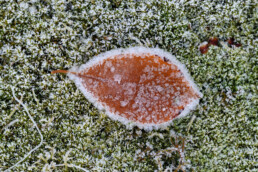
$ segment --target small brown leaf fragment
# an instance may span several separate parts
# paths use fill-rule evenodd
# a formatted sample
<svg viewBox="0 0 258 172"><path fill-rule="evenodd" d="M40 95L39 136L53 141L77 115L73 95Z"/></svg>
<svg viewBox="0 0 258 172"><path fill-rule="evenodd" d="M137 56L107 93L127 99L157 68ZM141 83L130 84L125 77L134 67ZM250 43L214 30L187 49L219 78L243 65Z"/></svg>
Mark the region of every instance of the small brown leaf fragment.
<svg viewBox="0 0 258 172"><path fill-rule="evenodd" d="M235 39L233 38L228 39L227 41L229 45L233 45L237 47L239 47L243 45L240 43L235 42Z"/></svg>
<svg viewBox="0 0 258 172"><path fill-rule="evenodd" d="M234 38L231 38L227 40L228 44L233 45L234 45Z"/></svg>
<svg viewBox="0 0 258 172"><path fill-rule="evenodd" d="M209 48L209 44L204 44L200 46L199 49L202 54L206 54L207 53Z"/></svg>
<svg viewBox="0 0 258 172"><path fill-rule="evenodd" d="M163 57L164 62L169 62L169 59L165 57Z"/></svg>
<svg viewBox="0 0 258 172"><path fill-rule="evenodd" d="M235 43L235 46L238 47L242 46L242 44L240 43Z"/></svg>
<svg viewBox="0 0 258 172"><path fill-rule="evenodd" d="M218 46L218 38L216 37L212 37L208 40L208 44L211 45Z"/></svg>

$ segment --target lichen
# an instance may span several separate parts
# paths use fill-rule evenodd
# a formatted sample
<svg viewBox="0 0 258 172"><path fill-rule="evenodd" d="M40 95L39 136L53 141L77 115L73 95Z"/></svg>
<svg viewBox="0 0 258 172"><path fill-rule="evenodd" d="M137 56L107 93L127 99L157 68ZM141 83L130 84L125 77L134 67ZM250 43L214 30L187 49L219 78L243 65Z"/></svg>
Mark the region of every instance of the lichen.
<svg viewBox="0 0 258 172"><path fill-rule="evenodd" d="M14 98L12 92L13 86L16 97L24 103L42 133L44 140L43 144L12 171L40 171L44 170L63 171L81 171L80 167L92 171L154 171L170 169L175 170L180 166L180 156L179 152L164 153L176 146L175 139L186 138L184 157L184 171L257 171L258 166L257 129L257 72L257 40L256 36L257 14L256 2L254 0L244 1L238 0L234 1L162 0L132 0L128 1L118 0L72 0L68 1L54 0L41 0L21 1L6 0L0 2L0 146L0 171L8 169L24 157L27 153L40 144L40 136L25 109ZM104 113L100 112L90 103L67 77L62 75L51 75L50 71L58 69L68 69L73 66L83 64L95 55L115 48L135 46L141 44L148 47L158 47L168 51L184 64L201 90L203 96L198 107L185 118L175 120L174 124L163 131L146 132L137 128L127 129L123 124L110 120ZM208 41L210 37L217 37L219 41L219 46L210 46L207 54L201 54L198 47L202 42ZM225 41L233 37L240 47L232 46ZM193 121L192 115L196 117Z"/></svg>

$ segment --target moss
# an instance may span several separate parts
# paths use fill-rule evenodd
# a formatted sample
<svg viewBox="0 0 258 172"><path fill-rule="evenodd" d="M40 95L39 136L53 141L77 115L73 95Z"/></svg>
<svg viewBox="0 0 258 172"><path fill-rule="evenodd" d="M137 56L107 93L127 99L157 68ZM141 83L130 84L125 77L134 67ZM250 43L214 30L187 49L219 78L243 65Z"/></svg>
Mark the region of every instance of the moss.
<svg viewBox="0 0 258 172"><path fill-rule="evenodd" d="M33 0L21 2L7 1L0 2L0 112L0 170L4 170L13 165L40 143L40 138L38 133L23 107L18 104L13 97L11 89L13 85L17 97L25 103L44 136L44 144L16 167L13 171L38 171L50 169L57 171L80 171L79 167L94 171L151 171L160 169L156 160L158 152L175 146L172 138L182 136L189 140L186 145L185 155L186 163L185 167L187 171L257 171L257 130L256 79L257 68L256 62L257 50L256 27L257 13L255 9L255 1L187 1L169 1L165 0L131 1L114 0L110 1L97 0L91 1L72 0L68 2L60 1ZM188 69L204 95L197 109L187 117L175 121L174 125L163 131L144 132L137 128L129 129L118 122L113 121L95 109L93 105L87 101L71 81L65 75L50 75L51 71L57 69L68 69L77 64L83 64L95 55L116 48L140 45L134 37L138 38L142 44L151 47L160 47L174 54ZM163 154L161 159L164 163L163 170L167 168L176 169L179 164L179 154L175 152L171 156ZM219 46L211 46L207 54L201 54L198 49L198 45L214 36L218 37L220 41ZM236 42L241 43L241 47L228 46L225 41L231 37L235 38ZM188 125L193 115L197 116L187 133ZM152 135L155 133L162 134L161 138ZM173 134L172 130L178 134Z"/></svg>

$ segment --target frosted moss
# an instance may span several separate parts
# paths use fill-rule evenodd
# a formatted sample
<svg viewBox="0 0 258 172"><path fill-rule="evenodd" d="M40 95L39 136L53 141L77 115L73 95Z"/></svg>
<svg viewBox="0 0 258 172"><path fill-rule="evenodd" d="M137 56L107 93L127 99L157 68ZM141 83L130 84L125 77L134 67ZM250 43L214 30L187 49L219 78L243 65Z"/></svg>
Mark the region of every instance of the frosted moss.
<svg viewBox="0 0 258 172"><path fill-rule="evenodd" d="M255 1L233 1L229 2L219 1L168 1L164 0L128 1L117 0L107 1L99 0L83 1L79 0L63 1L32 0L23 2L9 1L1 1L0 6L0 148L0 171L6 170L20 160L31 150L41 142L37 131L23 107L16 102L12 95L11 86L15 87L16 96L28 107L29 112L37 124L44 138L44 144L14 169L16 171L38 171L50 169L56 171L78 171L82 168L92 171L147 171L171 169L176 170L180 165L180 155L176 152L164 153L176 146L175 138L183 137L187 139L184 155L185 160L183 169L190 171L257 171L258 165L257 138L256 77L257 69L256 65L257 47L256 29L257 13ZM52 76L50 72L56 69L68 69L76 64L83 64L95 55L115 48L135 46L141 44L150 47L159 47L168 51L184 63L204 95L197 109L186 118L175 120L174 125L163 131L147 132L135 128L128 130L121 123L112 121L93 107L76 88L74 84L62 75ZM212 46L204 56L198 51L198 45L215 36L220 40L219 46ZM242 43L241 47L230 46L224 41L233 36L237 42ZM191 121L192 114L196 116L195 120ZM188 133L188 123L192 123ZM178 145L183 145L179 138L178 140ZM176 137L171 130L177 132Z"/></svg>

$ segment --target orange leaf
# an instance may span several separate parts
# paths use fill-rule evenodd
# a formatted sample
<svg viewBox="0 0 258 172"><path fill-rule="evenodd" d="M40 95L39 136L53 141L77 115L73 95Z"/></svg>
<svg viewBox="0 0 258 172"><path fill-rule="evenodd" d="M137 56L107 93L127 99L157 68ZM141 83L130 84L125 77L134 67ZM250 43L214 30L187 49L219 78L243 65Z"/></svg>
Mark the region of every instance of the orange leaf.
<svg viewBox="0 0 258 172"><path fill-rule="evenodd" d="M147 130L156 129L167 126L173 119L184 116L198 104L199 100L202 96L197 87L191 79L184 66L172 55L160 49L156 48L133 47L126 49L119 49L106 52L95 57L85 64L80 67L75 67L68 71L58 70L51 73L67 73L71 80L72 79L88 100L92 102L99 110L105 110L108 116L125 124L132 124Z"/></svg>

